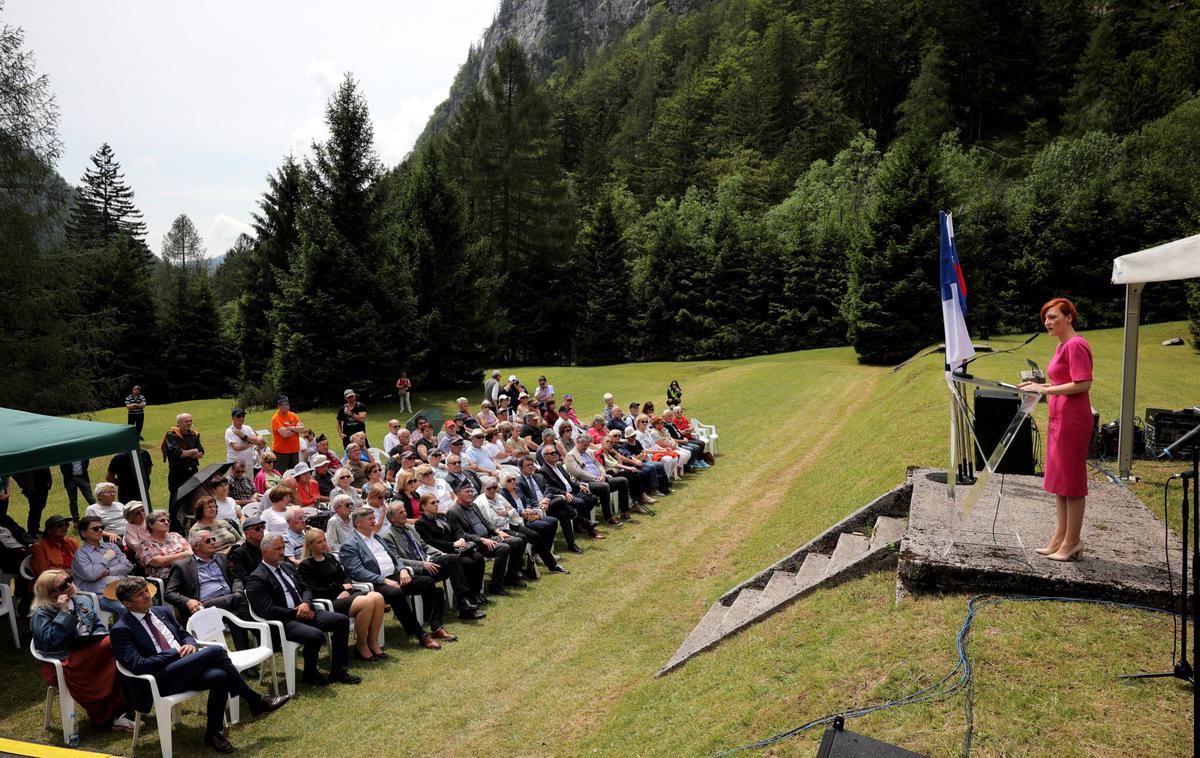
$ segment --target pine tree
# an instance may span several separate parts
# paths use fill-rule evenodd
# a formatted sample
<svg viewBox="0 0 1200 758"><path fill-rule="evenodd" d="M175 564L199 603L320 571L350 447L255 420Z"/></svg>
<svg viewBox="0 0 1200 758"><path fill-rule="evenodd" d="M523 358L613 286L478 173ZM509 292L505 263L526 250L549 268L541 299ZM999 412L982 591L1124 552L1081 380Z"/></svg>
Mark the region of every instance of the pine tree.
<svg viewBox="0 0 1200 758"><path fill-rule="evenodd" d="M163 238L161 258L168 264L185 272L192 273L198 272L206 267L205 259L206 253L205 247L196 226L186 214L180 214L172 223L170 228Z"/></svg>
<svg viewBox="0 0 1200 758"><path fill-rule="evenodd" d="M581 365L614 364L624 361L628 348L630 315L626 306L628 272L627 249L624 233L614 205L612 188L601 193L587 225L580 234L573 271L588 284L588 293L583 305L583 314L576 325L573 341L574 361Z"/></svg>
<svg viewBox="0 0 1200 758"><path fill-rule="evenodd" d="M931 144L936 143L943 133L953 128L954 124L949 102L949 89L944 79L943 49L935 43L928 48L922 58L919 74L909 85L907 98L896 109L900 117L897 127L898 134Z"/></svg>
<svg viewBox="0 0 1200 758"><path fill-rule="evenodd" d="M946 199L933 147L908 139L896 141L884 158L877 177L877 188L867 215L864 235L851 252L849 287L843 311L848 324L848 337L862 363L895 363L938 339L941 329L938 262L939 256L937 212Z"/></svg>
<svg viewBox="0 0 1200 758"><path fill-rule="evenodd" d="M121 235L103 247L90 250L89 257L93 261L92 286L85 301L86 310L109 326L96 346L109 356L102 366L104 381L98 389L103 398L123 397L130 385L137 384L156 394L162 375L160 366L163 356L163 346L148 254L144 244L130 237Z"/></svg>
<svg viewBox="0 0 1200 758"><path fill-rule="evenodd" d="M121 234L140 242L144 241L146 230L141 211L133 204L133 190L126 184L120 165L108 143L104 143L90 158L92 168L85 168L67 232L68 240L84 246L106 245Z"/></svg>

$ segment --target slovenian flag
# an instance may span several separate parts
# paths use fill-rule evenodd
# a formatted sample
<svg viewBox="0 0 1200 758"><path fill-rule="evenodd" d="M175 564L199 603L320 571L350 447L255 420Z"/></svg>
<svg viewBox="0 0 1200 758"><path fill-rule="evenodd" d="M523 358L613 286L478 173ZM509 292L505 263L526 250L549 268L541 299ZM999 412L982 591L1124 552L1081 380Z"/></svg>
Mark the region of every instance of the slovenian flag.
<svg viewBox="0 0 1200 758"><path fill-rule="evenodd" d="M957 254L951 213L939 212L940 230L940 284L945 340L945 371L953 371L975 355L974 349L965 322L967 291Z"/></svg>

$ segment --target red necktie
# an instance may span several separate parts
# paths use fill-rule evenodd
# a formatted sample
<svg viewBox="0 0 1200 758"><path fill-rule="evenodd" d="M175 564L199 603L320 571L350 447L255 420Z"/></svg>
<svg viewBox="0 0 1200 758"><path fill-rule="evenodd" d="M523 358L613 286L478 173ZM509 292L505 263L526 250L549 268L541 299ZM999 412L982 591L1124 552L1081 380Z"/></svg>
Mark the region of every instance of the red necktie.
<svg viewBox="0 0 1200 758"><path fill-rule="evenodd" d="M148 612L144 617L144 621L151 633L158 647L160 652L171 652L173 649L166 639L153 623L151 618L151 614Z"/></svg>

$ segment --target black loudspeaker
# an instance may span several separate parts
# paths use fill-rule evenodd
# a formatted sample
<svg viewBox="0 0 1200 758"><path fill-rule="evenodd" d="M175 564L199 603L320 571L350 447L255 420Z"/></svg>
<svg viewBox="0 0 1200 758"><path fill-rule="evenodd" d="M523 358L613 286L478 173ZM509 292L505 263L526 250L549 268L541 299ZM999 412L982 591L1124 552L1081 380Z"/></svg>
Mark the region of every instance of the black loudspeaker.
<svg viewBox="0 0 1200 758"><path fill-rule="evenodd" d="M977 388L974 394L974 431L980 445L987 455L994 449L1012 419L1019 409L1018 395L1006 391ZM998 468L996 473L1033 475L1035 470L1033 447L1032 420L1027 418L1022 424ZM976 449L976 470L984 470L986 458Z"/></svg>
<svg viewBox="0 0 1200 758"><path fill-rule="evenodd" d="M823 735L816 758L929 758L927 756L885 743L866 736L843 730L843 720L839 717L835 721L833 726L827 728Z"/></svg>

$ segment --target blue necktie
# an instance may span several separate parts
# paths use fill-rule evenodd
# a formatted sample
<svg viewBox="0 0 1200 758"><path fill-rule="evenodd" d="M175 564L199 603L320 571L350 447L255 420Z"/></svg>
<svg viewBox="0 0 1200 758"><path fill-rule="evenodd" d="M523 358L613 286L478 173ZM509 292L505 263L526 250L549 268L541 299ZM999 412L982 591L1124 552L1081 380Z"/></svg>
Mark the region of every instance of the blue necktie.
<svg viewBox="0 0 1200 758"><path fill-rule="evenodd" d="M416 541L406 528L403 528L404 534L408 542L410 551L411 559L425 561L425 555Z"/></svg>

